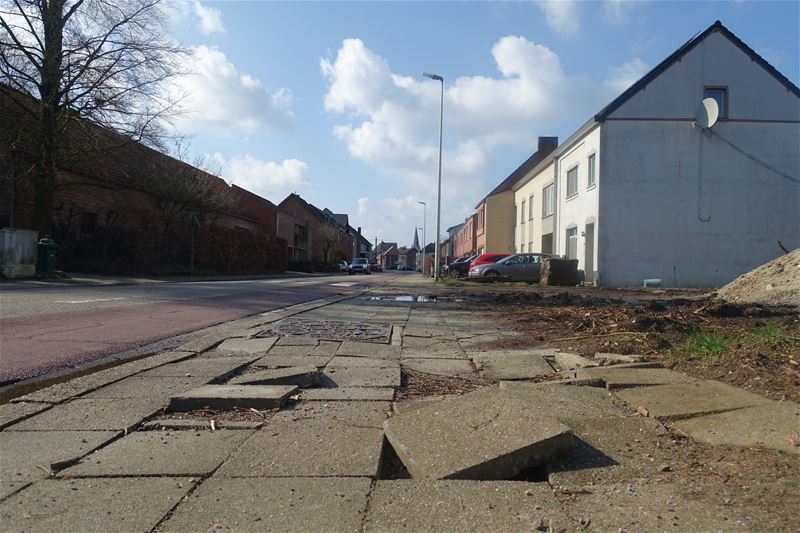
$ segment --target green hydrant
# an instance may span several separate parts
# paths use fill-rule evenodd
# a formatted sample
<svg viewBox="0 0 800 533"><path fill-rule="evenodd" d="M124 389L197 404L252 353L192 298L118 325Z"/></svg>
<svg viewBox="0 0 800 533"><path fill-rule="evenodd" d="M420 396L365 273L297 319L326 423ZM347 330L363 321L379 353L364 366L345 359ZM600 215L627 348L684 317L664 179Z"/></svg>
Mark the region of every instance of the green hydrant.
<svg viewBox="0 0 800 533"><path fill-rule="evenodd" d="M56 277L55 270L56 253L57 247L55 241L47 237L44 237L38 241L37 250L36 275L42 278L52 278Z"/></svg>

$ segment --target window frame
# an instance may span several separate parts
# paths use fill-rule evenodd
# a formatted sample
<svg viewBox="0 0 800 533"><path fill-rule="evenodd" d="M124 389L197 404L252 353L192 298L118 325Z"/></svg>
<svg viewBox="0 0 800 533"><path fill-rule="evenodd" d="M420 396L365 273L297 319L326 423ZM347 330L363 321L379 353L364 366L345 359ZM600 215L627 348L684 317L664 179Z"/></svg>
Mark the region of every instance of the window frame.
<svg viewBox="0 0 800 533"><path fill-rule="evenodd" d="M529 196L529 220L533 220L534 218L534 195L532 192Z"/></svg>
<svg viewBox="0 0 800 533"><path fill-rule="evenodd" d="M592 152L587 159L587 190L594 188L596 185L597 180L596 173L596 152Z"/></svg>
<svg viewBox="0 0 800 533"><path fill-rule="evenodd" d="M579 162L566 170L565 187L565 198L570 199L578 195L579 183ZM573 192L570 195L570 174L574 172L574 180L575 184Z"/></svg>
<svg viewBox="0 0 800 533"><path fill-rule="evenodd" d="M729 108L730 94L728 86L718 85L703 86L703 99L708 98L713 98L713 96L708 95L709 91L718 91L723 94L724 104L719 110L719 119L724 120L729 119Z"/></svg>
<svg viewBox="0 0 800 533"><path fill-rule="evenodd" d="M520 215L520 225L524 225L526 221L525 213L526 211L526 200L522 200L521 204Z"/></svg>
<svg viewBox="0 0 800 533"><path fill-rule="evenodd" d="M555 210L555 184L556 183L552 182L542 188L542 217L543 219L553 215ZM549 201L549 212L547 208L548 206L547 204Z"/></svg>

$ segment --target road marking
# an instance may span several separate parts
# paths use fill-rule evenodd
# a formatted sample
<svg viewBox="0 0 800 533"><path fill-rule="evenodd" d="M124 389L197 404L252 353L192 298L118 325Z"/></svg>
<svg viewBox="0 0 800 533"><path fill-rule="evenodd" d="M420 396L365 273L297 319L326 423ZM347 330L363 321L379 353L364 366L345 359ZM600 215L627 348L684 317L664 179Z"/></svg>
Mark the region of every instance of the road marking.
<svg viewBox="0 0 800 533"><path fill-rule="evenodd" d="M84 300L55 301L53 303L79 304L88 303L102 302L107 301L116 301L129 299L126 297L115 297L113 298L104 298Z"/></svg>
<svg viewBox="0 0 800 533"><path fill-rule="evenodd" d="M331 284L331 286L344 287L349 287L353 286L357 284L356 282L338 282L340 283L335 283Z"/></svg>

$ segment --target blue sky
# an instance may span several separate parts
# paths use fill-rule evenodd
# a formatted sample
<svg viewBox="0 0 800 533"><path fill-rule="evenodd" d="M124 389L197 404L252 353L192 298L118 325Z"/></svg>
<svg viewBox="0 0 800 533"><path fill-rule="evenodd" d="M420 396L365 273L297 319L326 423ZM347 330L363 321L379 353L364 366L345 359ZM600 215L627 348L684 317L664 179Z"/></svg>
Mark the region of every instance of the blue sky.
<svg viewBox="0 0 800 533"><path fill-rule="evenodd" d="M288 192L296 192L319 207L349 214L352 226L361 226L367 238L411 244L415 227L423 225L423 209L416 201L427 201L428 241L433 239L435 225L439 84L420 76L425 70L445 77L445 95L442 229L464 220L480 199L535 150L537 135L557 135L562 141L599 109L689 39L718 19L796 84L800 76L800 2L723 1L709 2L610 1L502 2L266 2L170 0L171 29L179 41L195 50L178 85L186 96L177 128L192 138L191 151L228 180L278 203Z"/></svg>

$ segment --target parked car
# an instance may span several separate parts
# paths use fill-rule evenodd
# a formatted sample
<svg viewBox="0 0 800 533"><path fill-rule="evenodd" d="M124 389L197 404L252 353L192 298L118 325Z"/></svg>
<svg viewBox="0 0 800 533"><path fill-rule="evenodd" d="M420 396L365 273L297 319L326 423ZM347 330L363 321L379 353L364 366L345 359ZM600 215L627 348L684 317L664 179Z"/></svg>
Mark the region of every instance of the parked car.
<svg viewBox="0 0 800 533"><path fill-rule="evenodd" d="M365 258L354 258L349 267L348 271L350 275L360 273L369 275L371 273L371 269L368 260Z"/></svg>
<svg viewBox="0 0 800 533"><path fill-rule="evenodd" d="M501 259L495 263L486 263L475 267L470 270L468 275L470 279L501 279L509 281L514 281L539 282L541 271L541 260L552 256L548 254L534 253L519 253Z"/></svg>
<svg viewBox="0 0 800 533"><path fill-rule="evenodd" d="M339 272L348 272L349 270L349 266L347 262L345 261L340 261L338 264Z"/></svg>
<svg viewBox="0 0 800 533"><path fill-rule="evenodd" d="M370 266L370 270L373 272L383 272L383 266L378 263L371 263Z"/></svg>
<svg viewBox="0 0 800 533"><path fill-rule="evenodd" d="M473 260L469 266L469 270L471 270L477 266L484 264L488 264L495 263L500 260L511 255L512 254L480 254Z"/></svg>
<svg viewBox="0 0 800 533"><path fill-rule="evenodd" d="M469 257L459 259L449 264L444 266L443 271L444 275L456 278L465 276L472 261L478 257L477 254Z"/></svg>

